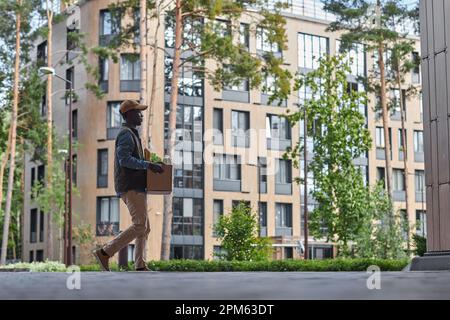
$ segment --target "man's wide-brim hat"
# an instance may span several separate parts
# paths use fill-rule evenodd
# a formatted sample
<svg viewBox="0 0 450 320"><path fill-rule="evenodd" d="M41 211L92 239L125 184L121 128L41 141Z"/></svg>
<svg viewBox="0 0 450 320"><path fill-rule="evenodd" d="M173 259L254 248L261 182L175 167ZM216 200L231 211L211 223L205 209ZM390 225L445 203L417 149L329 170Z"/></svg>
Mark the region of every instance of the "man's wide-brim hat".
<svg viewBox="0 0 450 320"><path fill-rule="evenodd" d="M121 114L123 114L131 110L145 110L149 106L143 105L134 100L126 100L121 103L120 108L119 110Z"/></svg>

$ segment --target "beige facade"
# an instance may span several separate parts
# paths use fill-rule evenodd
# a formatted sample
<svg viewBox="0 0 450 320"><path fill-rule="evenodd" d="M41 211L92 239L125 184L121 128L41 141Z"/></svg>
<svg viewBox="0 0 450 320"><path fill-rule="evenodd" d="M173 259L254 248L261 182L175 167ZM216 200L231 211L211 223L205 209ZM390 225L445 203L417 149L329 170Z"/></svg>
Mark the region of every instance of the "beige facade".
<svg viewBox="0 0 450 320"><path fill-rule="evenodd" d="M207 131L213 128L214 107L222 110L224 132L232 128L232 111L246 111L249 115L249 127L258 131L266 132L266 114L280 115L286 112L286 107L264 105L260 89L249 90L248 101L229 101L223 92L216 92L205 80L202 101L203 131L205 135L203 146L203 159L212 158L214 154L241 154L240 190L216 191L214 180L214 165L210 162L203 166L203 188L199 190L177 190L176 196L180 198L194 198L203 205L200 237L179 237L177 246L189 257L192 248L184 250L186 246L198 246L203 259L212 259L215 246L220 246L219 241L212 235L214 200L222 200L225 214L231 209L233 200L247 200L256 211L259 201L267 203L267 235L274 238L276 245L275 258L300 257L298 250L303 231L301 227L301 188L292 181L292 194L275 194L276 179L274 175L267 175L267 193L259 193L257 156L266 157L269 164L284 153L266 148L266 139L260 139L253 133L250 138L250 148L233 147L231 135L224 134L223 145L208 143L212 138ZM94 262L89 252L98 244L103 244L110 240L111 236L97 236L97 222L102 213L101 197L114 197L114 139L108 136L108 103L128 99L139 99L139 92L125 92L120 90L120 63L109 62L108 91L103 99L99 100L83 86L89 80L82 64L75 62L75 88L78 98L73 107L77 112L77 137L80 147L75 153L77 157L76 179L79 196L73 197L74 228L81 223L90 225L95 241L81 246L75 241L75 263L87 263ZM286 67L294 73L299 69L299 54L298 33L327 37L330 54L335 53L338 34L326 32L326 21L300 15L286 14L287 21L288 49L282 52ZM407 102L407 134L409 170L410 223L416 222L416 211L425 208L425 204L416 200L414 170L424 170L423 162L414 161L414 130L421 131L422 125L419 98ZM164 57L159 53L156 97L152 125L152 151L163 155L164 132ZM30 198L31 174L33 168L37 171L38 164L30 162L28 156L26 168L24 247L24 260L36 259L37 250L44 250L40 255L45 259L49 254L45 252L45 237L31 243L30 212L37 207ZM80 32L85 33L88 46L95 46L99 43L100 11L107 8L110 1L106 0L82 1L80 8ZM148 259L159 259L161 243L163 203L163 197L151 195L149 199L149 214L151 226L148 249ZM63 100L65 83L56 78L53 82L53 113L58 137L67 138L68 107ZM373 137L374 145L367 158L369 184L377 180L377 167L384 167L384 160L377 159L375 141L376 126L382 126L381 121L375 119L374 100L372 96L367 111L368 127ZM56 72L63 77L70 66L56 62L66 60L66 21L54 25L53 49ZM278 204L291 204L291 230L284 231L276 226L276 212ZM403 162L399 160L398 131L401 126L400 121L390 120L392 135L392 168L403 168ZM98 149L107 149L107 187L98 187ZM319 258L332 252L333 247L311 237L309 243L318 247L313 255ZM125 230L131 221L127 209L123 202L119 201L119 230ZM59 231L55 228L55 245L54 260L59 258ZM299 139L299 126L294 126L291 131L292 145ZM287 100L287 108L293 108L298 100L296 92ZM250 32L250 51L256 52L256 38L254 32ZM148 92L150 92L152 75L152 61L148 61ZM164 27L158 35L160 45L164 43ZM405 209L405 201L396 201L394 206ZM300 176L300 170L292 168L292 177ZM366 66L372 66L372 59L367 52ZM150 21L150 30L155 30L155 21ZM111 207L114 200L106 198ZM97 58L89 57L93 65ZM38 222L36 229L39 234L40 227ZM289 235L281 236L286 231Z"/></svg>

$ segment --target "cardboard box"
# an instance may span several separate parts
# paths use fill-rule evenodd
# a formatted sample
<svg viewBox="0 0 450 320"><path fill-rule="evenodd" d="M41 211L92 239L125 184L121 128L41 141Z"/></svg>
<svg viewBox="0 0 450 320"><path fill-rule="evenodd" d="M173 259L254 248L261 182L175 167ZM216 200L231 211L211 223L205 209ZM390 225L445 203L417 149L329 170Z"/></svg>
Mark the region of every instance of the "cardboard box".
<svg viewBox="0 0 450 320"><path fill-rule="evenodd" d="M172 165L161 164L164 170L162 173L155 173L151 170L147 170L147 194L159 194L163 195L170 194L172 191L173 182L172 181ZM144 155L145 159L149 161L150 159L150 153L148 149L144 149Z"/></svg>

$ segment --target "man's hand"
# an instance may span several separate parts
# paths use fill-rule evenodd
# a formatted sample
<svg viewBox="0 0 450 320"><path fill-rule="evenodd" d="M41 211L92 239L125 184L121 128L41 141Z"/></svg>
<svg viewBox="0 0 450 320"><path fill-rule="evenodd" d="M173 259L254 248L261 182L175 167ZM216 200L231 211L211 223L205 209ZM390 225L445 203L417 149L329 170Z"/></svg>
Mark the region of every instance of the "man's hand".
<svg viewBox="0 0 450 320"><path fill-rule="evenodd" d="M155 163L149 162L148 169L149 169L154 172L157 173L162 173L164 170L160 163Z"/></svg>

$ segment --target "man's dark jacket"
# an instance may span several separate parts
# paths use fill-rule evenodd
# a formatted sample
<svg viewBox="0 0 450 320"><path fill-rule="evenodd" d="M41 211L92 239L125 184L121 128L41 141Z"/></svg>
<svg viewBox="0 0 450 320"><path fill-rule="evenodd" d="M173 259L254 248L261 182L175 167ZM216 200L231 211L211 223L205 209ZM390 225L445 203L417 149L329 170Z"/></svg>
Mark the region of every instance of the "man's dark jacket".
<svg viewBox="0 0 450 320"><path fill-rule="evenodd" d="M115 190L118 196L123 193L130 190L135 190L141 192L146 192L147 180L146 170L149 166L149 162L144 160L142 146L138 131L134 128L130 127L123 123L115 142L114 178L115 186Z"/></svg>

